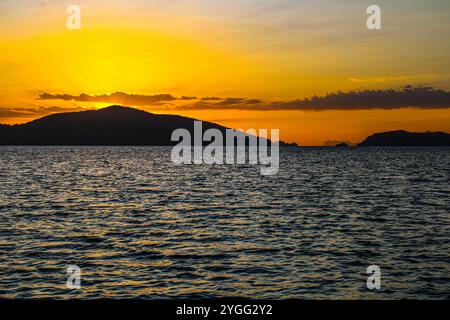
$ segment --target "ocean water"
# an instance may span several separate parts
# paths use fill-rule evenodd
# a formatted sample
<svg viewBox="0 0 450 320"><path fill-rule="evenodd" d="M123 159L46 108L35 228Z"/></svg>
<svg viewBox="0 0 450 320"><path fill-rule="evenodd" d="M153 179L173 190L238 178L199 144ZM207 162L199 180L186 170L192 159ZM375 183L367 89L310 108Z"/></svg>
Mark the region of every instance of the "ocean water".
<svg viewBox="0 0 450 320"><path fill-rule="evenodd" d="M222 166L194 165L174 166L170 160L170 148L158 147L0 147L0 298L52 298L56 299L139 298L143 299L233 297L280 299L294 298L309 299L391 299L408 298L435 299L450 298L450 148L309 148L281 150L281 161L278 176L260 176L258 165ZM70 264L81 267L81 290L66 289L66 269ZM372 264L381 268L381 290L368 291L366 270Z"/></svg>

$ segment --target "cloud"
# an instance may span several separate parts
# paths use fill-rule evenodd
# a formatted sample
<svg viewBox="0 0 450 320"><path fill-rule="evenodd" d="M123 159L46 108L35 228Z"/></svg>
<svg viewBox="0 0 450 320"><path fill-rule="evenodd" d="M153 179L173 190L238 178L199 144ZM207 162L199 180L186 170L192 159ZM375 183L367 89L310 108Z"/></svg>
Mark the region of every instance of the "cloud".
<svg viewBox="0 0 450 320"><path fill-rule="evenodd" d="M213 98L206 99L202 98L202 99L193 103L177 106L176 105L175 110L255 110L259 107L265 108L263 101L256 99L234 98Z"/></svg>
<svg viewBox="0 0 450 320"><path fill-rule="evenodd" d="M381 90L372 90L330 93L324 96L315 96L311 98L287 101L265 102L255 99L228 98L219 102L199 101L195 103L178 107L178 109L185 110L244 110L265 111L284 110L313 111L336 110L361 110L382 109L386 110L408 108L432 109L445 108L450 108L450 91L438 90L431 87L417 87L407 86L400 90L391 89Z"/></svg>
<svg viewBox="0 0 450 320"><path fill-rule="evenodd" d="M178 100L196 100L197 98L193 96L183 96Z"/></svg>
<svg viewBox="0 0 450 320"><path fill-rule="evenodd" d="M40 95L38 99L43 100L56 99L83 102L102 102L117 103L130 106L149 106L153 109L177 111L202 110L233 110L256 111L279 111L283 110L304 111L349 110L361 110L382 109L386 110L408 108L433 109L450 108L450 92L429 87L413 87L409 85L401 89L370 90L332 93L322 96L316 96L309 98L284 101L264 101L256 99L229 97L224 98L216 97L206 97L200 98L184 96L177 98L169 94L147 95L130 94L118 92L108 95L104 94L92 96L85 94L74 96L65 94L55 95L44 93ZM171 104L172 100L178 103Z"/></svg>
<svg viewBox="0 0 450 320"><path fill-rule="evenodd" d="M223 106L238 105L248 105L259 104L263 102L261 100L255 99L235 98L226 98L216 104Z"/></svg>
<svg viewBox="0 0 450 320"><path fill-rule="evenodd" d="M351 82L358 83L383 83L387 82L402 81L404 84L407 80L408 81L412 80L412 77L402 76L380 76L378 77L359 77L349 78L350 83Z"/></svg>
<svg viewBox="0 0 450 320"><path fill-rule="evenodd" d="M273 107L304 110L344 110L367 109L396 109L412 107L425 109L442 108L450 108L450 92L441 90L437 90L431 87L417 87L407 86L400 90L389 89L387 90L376 90L354 91L346 93L343 92L331 93L321 97L313 97L308 99L292 101L287 103L274 103Z"/></svg>
<svg viewBox="0 0 450 320"><path fill-rule="evenodd" d="M41 107L34 108L16 108L0 107L0 119L23 118L34 118L43 116L55 113L70 112L75 112L87 110L81 107L66 108L60 107Z"/></svg>
<svg viewBox="0 0 450 320"><path fill-rule="evenodd" d="M111 94L91 95L82 93L78 96L71 95L65 94L57 94L55 95L47 93L44 93L39 96L38 100L63 100L67 101L88 102L93 102L114 103L133 106L144 105L148 106L157 105L163 102L168 102L176 100L176 98L169 94L146 95L130 94L125 93L121 92L115 92ZM182 100L187 100L191 99L191 97L183 97Z"/></svg>
<svg viewBox="0 0 450 320"><path fill-rule="evenodd" d="M200 99L203 101L213 101L222 100L222 98L218 97L204 97Z"/></svg>
<svg viewBox="0 0 450 320"><path fill-rule="evenodd" d="M225 98L215 97L207 97L199 98L187 96L176 98L169 94L148 95L130 94L118 92L111 94L92 95L82 94L75 96L67 94L54 94L44 93L40 94L38 100L59 100L83 102L102 102L132 106L138 106L149 111L155 110L162 111L208 111L231 110L254 111L315 111L338 110L371 110L376 109L387 110L408 108L429 109L439 109L450 108L450 91L441 90L430 87L413 87L409 85L401 89L370 90L332 93L322 96L315 96L310 98L285 101L264 101L256 99L229 97ZM77 106L70 108L52 106L48 107L41 106L36 108L24 108L0 107L0 119L33 119L55 113L84 111L88 109Z"/></svg>

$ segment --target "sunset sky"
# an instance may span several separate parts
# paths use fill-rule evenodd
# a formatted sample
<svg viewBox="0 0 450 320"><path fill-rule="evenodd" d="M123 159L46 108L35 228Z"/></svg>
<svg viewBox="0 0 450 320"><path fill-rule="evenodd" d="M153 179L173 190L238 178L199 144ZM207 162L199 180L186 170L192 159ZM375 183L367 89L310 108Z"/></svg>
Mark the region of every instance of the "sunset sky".
<svg viewBox="0 0 450 320"><path fill-rule="evenodd" d="M297 108L296 101L339 91L390 89L400 90L407 85L415 87L426 86L446 91L450 90L450 2L446 0L340 0L79 0L67 1L1 0L0 8L0 123L22 123L53 112L105 107L114 103L97 98L87 102L80 99L61 99L59 95L108 95L119 92L147 97L131 105L151 112L179 114L210 121L235 128L279 128L281 139L303 145L321 145L328 140L359 142L373 132L401 129L413 131L450 131L450 105L416 106L412 107L405 105L370 107L356 105L348 109L337 106L317 108ZM366 26L366 8L375 2L382 8L382 30L368 30ZM66 29L67 8L71 3L81 7L81 30ZM173 99L156 95L170 95Z"/></svg>

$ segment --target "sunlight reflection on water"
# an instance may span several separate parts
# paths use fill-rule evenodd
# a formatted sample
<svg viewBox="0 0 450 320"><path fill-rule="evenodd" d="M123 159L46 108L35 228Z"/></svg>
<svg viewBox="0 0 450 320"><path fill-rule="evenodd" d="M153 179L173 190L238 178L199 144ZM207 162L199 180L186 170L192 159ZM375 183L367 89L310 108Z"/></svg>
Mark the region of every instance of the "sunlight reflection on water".
<svg viewBox="0 0 450 320"><path fill-rule="evenodd" d="M450 206L450 148L379 148L355 149L311 148L282 150L279 175L262 177L257 166L210 166L206 165L174 166L170 160L170 148L158 147L0 147L0 298L66 298L137 297L148 298L191 297L319 298L449 298ZM373 263L382 268L382 291L371 292L366 289L366 268ZM66 267L72 263L82 268L82 291L66 290Z"/></svg>

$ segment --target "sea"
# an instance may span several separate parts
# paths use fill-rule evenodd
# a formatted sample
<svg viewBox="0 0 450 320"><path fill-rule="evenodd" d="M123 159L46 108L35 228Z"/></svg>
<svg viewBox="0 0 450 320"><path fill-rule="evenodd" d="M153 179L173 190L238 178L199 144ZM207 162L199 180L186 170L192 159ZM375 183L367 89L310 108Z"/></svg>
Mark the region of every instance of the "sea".
<svg viewBox="0 0 450 320"><path fill-rule="evenodd" d="M270 176L261 175L259 165L175 165L171 160L171 147L1 146L0 151L0 298L43 299L169 299L222 298L287 299L450 299L450 147L281 148L278 174ZM369 286L376 275L380 287Z"/></svg>

